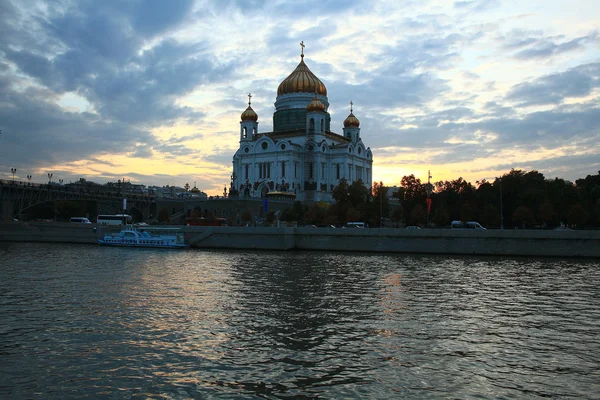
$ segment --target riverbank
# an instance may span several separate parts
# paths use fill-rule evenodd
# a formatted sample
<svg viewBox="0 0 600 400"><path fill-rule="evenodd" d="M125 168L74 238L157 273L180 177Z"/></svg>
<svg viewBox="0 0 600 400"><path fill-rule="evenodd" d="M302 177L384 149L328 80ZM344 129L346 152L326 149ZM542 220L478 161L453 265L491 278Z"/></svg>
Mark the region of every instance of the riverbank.
<svg viewBox="0 0 600 400"><path fill-rule="evenodd" d="M600 258L600 231L502 230L487 230L481 231L438 229L407 230L401 229L277 228L250 227L181 227L189 244L195 248L271 250L296 250L353 251L363 252L480 255L538 256ZM29 222L0 222L0 241L70 243L93 244L97 243L97 234L92 230L95 225L83 224Z"/></svg>

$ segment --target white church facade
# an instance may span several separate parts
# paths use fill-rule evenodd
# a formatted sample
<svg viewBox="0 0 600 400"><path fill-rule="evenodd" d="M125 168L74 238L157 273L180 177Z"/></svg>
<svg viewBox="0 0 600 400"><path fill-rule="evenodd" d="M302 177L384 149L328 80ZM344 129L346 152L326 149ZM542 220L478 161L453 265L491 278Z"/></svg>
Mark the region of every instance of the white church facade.
<svg viewBox="0 0 600 400"><path fill-rule="evenodd" d="M230 196L237 192L240 198L263 198L270 192L285 192L295 194L295 199L304 202L333 201L332 192L342 178L351 183L359 179L370 189L372 182L372 167L373 159L371 149L365 146L360 135L359 120L354 116L351 103L350 113L343 123L342 134L334 133L330 126L331 118L328 112L329 105L326 87L308 68L304 62L303 50L300 63L292 73L278 86L272 132L259 132L258 116L251 106L251 94L248 107L241 115L239 148L233 158L233 169Z"/></svg>

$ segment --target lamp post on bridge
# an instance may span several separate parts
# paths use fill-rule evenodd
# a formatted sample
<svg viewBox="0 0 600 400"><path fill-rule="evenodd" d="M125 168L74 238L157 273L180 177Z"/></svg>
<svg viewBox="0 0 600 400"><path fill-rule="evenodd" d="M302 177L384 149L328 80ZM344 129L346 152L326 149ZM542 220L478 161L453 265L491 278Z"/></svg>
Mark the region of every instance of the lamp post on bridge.
<svg viewBox="0 0 600 400"><path fill-rule="evenodd" d="M47 174L49 182L48 181L49 185L52 181L52 178L53 174L51 173L49 173Z"/></svg>
<svg viewBox="0 0 600 400"><path fill-rule="evenodd" d="M11 172L13 176L13 180L12 178L13 184L15 183L15 174L17 171L17 169L15 168L11 168Z"/></svg>
<svg viewBox="0 0 600 400"><path fill-rule="evenodd" d="M28 183L29 181L28 185L31 186L31 183L32 175L27 175Z"/></svg>

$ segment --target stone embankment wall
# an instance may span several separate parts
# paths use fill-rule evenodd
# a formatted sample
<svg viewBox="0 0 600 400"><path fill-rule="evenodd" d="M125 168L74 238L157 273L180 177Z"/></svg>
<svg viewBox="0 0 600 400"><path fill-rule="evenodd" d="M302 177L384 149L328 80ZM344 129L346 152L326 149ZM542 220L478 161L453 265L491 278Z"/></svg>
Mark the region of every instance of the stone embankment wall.
<svg viewBox="0 0 600 400"><path fill-rule="evenodd" d="M407 230L401 229L345 229L323 228L275 228L253 227L182 227L188 243L197 248L271 250L309 250L438 254L539 256L600 258L600 231L554 231L532 230L491 230L479 231L440 229ZM96 244L97 234L93 230L95 224L43 223L0 222L0 241L74 243Z"/></svg>
<svg viewBox="0 0 600 400"><path fill-rule="evenodd" d="M86 244L97 244L97 234L93 232L93 224L83 224L32 222L27 223L21 222L11 221L9 222L0 222L0 241L29 242L77 243Z"/></svg>
<svg viewBox="0 0 600 400"><path fill-rule="evenodd" d="M489 230L481 231L438 229L407 230L401 229L346 229L324 228L265 228L221 227L185 227L187 241L195 248L268 249L287 250L291 249L312 250L402 253L502 255L576 257L600 257L600 231L555 231L533 230Z"/></svg>

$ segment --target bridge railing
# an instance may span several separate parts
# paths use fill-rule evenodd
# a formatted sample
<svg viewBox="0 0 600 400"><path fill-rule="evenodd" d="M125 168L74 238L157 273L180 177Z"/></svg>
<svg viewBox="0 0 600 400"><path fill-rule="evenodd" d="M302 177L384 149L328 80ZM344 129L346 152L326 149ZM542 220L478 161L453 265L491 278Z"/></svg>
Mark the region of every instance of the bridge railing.
<svg viewBox="0 0 600 400"><path fill-rule="evenodd" d="M92 196L109 196L135 198L142 199L153 200L157 197L153 194L138 192L134 192L106 187L107 188L77 186L65 185L53 182L47 183L35 183L18 180L10 180L0 179L0 186L25 189L29 188L41 190L49 190L77 194L88 194Z"/></svg>

